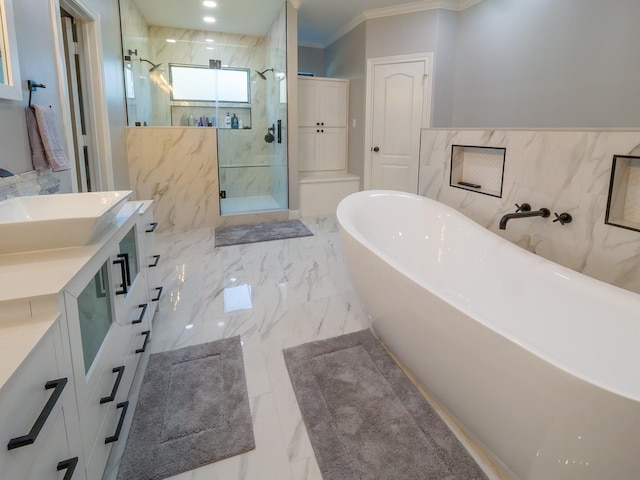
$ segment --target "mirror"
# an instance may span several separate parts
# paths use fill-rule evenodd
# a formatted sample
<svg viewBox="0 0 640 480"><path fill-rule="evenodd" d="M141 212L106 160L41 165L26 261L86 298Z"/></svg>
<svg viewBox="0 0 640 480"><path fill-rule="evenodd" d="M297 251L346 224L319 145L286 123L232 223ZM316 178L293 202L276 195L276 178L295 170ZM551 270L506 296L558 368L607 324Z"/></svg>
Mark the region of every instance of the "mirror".
<svg viewBox="0 0 640 480"><path fill-rule="evenodd" d="M0 0L0 98L15 100L22 100L22 94L18 56L15 34L15 28L13 20L13 9L12 0Z"/></svg>

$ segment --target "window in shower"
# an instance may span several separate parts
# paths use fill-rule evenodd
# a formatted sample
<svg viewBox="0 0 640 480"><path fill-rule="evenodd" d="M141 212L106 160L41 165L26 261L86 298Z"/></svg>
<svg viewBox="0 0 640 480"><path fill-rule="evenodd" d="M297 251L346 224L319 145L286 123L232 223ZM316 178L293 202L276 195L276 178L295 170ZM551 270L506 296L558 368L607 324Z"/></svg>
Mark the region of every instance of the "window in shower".
<svg viewBox="0 0 640 480"><path fill-rule="evenodd" d="M215 101L233 103L250 103L250 86L249 69L241 68L230 68L214 69L204 66L182 65L170 64L170 76L172 88L171 100L176 101L186 101L209 102Z"/></svg>

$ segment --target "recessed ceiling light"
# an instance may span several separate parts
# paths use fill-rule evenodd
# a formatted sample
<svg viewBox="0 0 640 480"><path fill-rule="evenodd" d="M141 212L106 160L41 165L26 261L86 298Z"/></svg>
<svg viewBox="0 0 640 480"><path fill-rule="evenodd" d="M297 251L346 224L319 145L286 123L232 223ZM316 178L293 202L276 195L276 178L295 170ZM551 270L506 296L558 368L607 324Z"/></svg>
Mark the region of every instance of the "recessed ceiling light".
<svg viewBox="0 0 640 480"><path fill-rule="evenodd" d="M202 20L208 23L213 23L215 22L215 18L209 16L205 16Z"/></svg>
<svg viewBox="0 0 640 480"><path fill-rule="evenodd" d="M206 47L206 50L215 50L215 47Z"/></svg>
<svg viewBox="0 0 640 480"><path fill-rule="evenodd" d="M215 1L206 0L202 2L205 7L214 8L218 5L217 4Z"/></svg>
<svg viewBox="0 0 640 480"><path fill-rule="evenodd" d="M174 39L172 39L168 38L167 40L166 38L166 42L170 43L174 43L178 42Z"/></svg>
<svg viewBox="0 0 640 480"><path fill-rule="evenodd" d="M205 41L209 43L213 43L214 41L214 39L208 38L206 38Z"/></svg>

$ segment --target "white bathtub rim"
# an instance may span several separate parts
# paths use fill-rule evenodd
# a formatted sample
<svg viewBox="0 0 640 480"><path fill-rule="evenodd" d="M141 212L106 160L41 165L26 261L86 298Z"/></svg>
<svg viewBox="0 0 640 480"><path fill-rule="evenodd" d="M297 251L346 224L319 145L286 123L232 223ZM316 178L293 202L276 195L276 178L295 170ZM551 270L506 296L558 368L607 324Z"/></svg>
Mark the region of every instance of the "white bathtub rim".
<svg viewBox="0 0 640 480"><path fill-rule="evenodd" d="M634 293L596 279L580 273L539 256L520 247L488 230L460 212L449 206L435 200L408 193L389 190L370 190L355 193L347 197L337 206L337 217L340 227L350 236L376 255L385 263L422 288L426 289L444 302L453 306L469 317L479 322L484 326L509 341L532 353L549 364L573 376L619 396L636 401L640 401L640 384L637 380L640 368L636 366L636 372L629 371L629 377L636 375L633 381L628 381L621 385L611 381L611 377L602 378L598 375L591 375L567 361L552 356L535 344L492 323L475 312L470 311L464 306L437 289L428 289L424 281L407 271L373 243L363 236L359 231L350 221L346 212L349 203L357 197L386 196L398 196L417 201L425 201L437 203L442 209L456 216L463 217L482 233L494 237L494 241L502 248L511 249L518 254L527 255L541 267L547 268L551 266L558 272L571 276L579 275L581 280L594 287L605 289L613 296L640 304L640 297Z"/></svg>

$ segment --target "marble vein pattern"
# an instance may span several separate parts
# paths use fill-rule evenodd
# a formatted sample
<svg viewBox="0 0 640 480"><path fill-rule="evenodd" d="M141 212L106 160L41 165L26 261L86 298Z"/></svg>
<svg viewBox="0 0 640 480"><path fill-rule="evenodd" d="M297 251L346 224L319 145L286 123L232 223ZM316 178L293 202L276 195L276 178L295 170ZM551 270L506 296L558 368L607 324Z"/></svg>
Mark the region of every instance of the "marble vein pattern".
<svg viewBox="0 0 640 480"><path fill-rule="evenodd" d="M184 230L217 225L220 218L218 200L218 170L216 129L203 128L157 127L128 127L127 132L127 146L129 161L129 175L132 188L136 193L138 199L154 199L154 214L159 224L159 229L180 229Z"/></svg>
<svg viewBox="0 0 640 480"><path fill-rule="evenodd" d="M640 278L636 273L640 264L640 233L604 224L613 155L640 155L640 132L624 131L455 130L422 130L419 186L419 194L438 200L455 208L490 230L527 249L548 259L608 283L640 293ZM501 199L449 186L451 145L485 146L506 148L503 191ZM535 210L542 207L550 208L552 214L550 219L524 219L510 222L504 231L498 229L499 220L505 213L514 212L516 203L528 202ZM564 226L552 222L554 213L569 212L573 217L573 223Z"/></svg>
<svg viewBox="0 0 640 480"><path fill-rule="evenodd" d="M250 479L255 480L322 480L292 388L282 354L283 348L369 328L369 321L353 291L344 260L335 217L309 217L301 220L315 235L310 237L218 248L214 247L214 228L204 228L181 232L161 232L156 235L157 250L162 259L157 272L164 289L149 345L153 353L240 335L243 347L246 376L256 444L255 450L170 478L174 480Z"/></svg>

